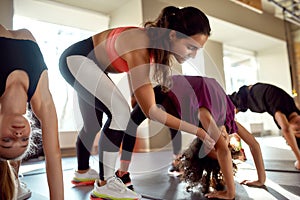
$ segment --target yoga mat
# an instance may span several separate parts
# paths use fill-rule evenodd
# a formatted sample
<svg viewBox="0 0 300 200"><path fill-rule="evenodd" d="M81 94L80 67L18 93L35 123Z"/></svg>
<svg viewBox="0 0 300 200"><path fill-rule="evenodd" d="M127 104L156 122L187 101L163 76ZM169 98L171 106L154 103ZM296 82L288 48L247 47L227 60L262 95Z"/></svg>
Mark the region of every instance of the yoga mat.
<svg viewBox="0 0 300 200"><path fill-rule="evenodd" d="M286 185L280 184L280 186L293 194L298 195L299 196L299 200L300 198L300 186L296 186Z"/></svg>
<svg viewBox="0 0 300 200"><path fill-rule="evenodd" d="M300 173L300 170L298 170L294 167L294 163L296 159L295 156L289 146L287 145L285 140L281 137L265 137L261 138L257 138L261 146L262 156L264 161L265 169L266 171L277 172L287 172ZM247 159L249 159L244 163L247 163L251 165L255 170L253 159L250 151L248 146L244 144L243 148L244 147Z"/></svg>
<svg viewBox="0 0 300 200"><path fill-rule="evenodd" d="M134 162L135 165L139 164L138 173L134 173L134 169L131 177L135 190L143 196L142 200L197 200L206 199L201 192L194 190L191 192L186 192L186 184L177 178L171 177L167 174L168 166L152 172L148 170L141 170L144 166L145 162L138 162L142 159L140 158ZM300 190L298 182L300 175L299 173L290 173L267 171L267 176L266 189L260 188L253 188L242 185L239 184L240 180L250 179L254 178L256 174L253 165L248 164L248 160L246 163L239 164L238 177L235 177L236 193L236 200L247 200L266 199L270 200L283 199L298 199ZM22 179L33 192L31 200L44 200L48 195L48 186L46 180L46 173L38 174L35 172L44 172L45 162L35 162L30 166L32 170L28 171L28 176L24 176ZM63 158L64 179L65 193L66 199L77 200L87 200L94 186L74 187L71 182L73 175L73 171L76 166L76 158ZM155 164L158 159L156 157L148 161L145 166L149 168L150 163ZM95 160L91 162L93 168L97 169L98 164ZM160 167L155 166L151 169L159 169ZM145 155L143 153L142 158L145 159ZM38 165L37 169L32 167ZM72 167L75 167L71 170L67 170ZM165 155L162 153L158 155ZM291 194L297 195L296 197Z"/></svg>
<svg viewBox="0 0 300 200"><path fill-rule="evenodd" d="M135 176L133 180L134 188L135 186L135 191L141 194L145 197L151 197L148 199L159 200L199 200L206 199L202 193L199 189L195 188L190 192L186 191L186 183L181 181L177 178L171 177L166 174L162 173L158 173L156 174L139 176ZM265 199L277 199L266 190L262 188L251 188L244 185L240 185L239 182L235 182L236 188L236 200L242 200Z"/></svg>
<svg viewBox="0 0 300 200"><path fill-rule="evenodd" d="M45 161L43 160L39 160L33 159L35 160L31 160L24 162L22 162L19 175L20 174L22 176L30 176L35 175L42 174L46 173L45 165ZM76 160L72 157L68 158L63 158L62 161L62 167L63 171L74 170L76 167Z"/></svg>
<svg viewBox="0 0 300 200"><path fill-rule="evenodd" d="M283 172L300 173L300 170L297 170L294 166L294 160L266 160L264 161L265 167L265 171Z"/></svg>

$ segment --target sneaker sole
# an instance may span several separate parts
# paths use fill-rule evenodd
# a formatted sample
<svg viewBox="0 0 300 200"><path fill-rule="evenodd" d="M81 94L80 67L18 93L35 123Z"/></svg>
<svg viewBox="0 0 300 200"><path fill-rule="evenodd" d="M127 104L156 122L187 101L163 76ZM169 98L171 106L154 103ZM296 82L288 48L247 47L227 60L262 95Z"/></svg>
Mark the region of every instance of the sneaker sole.
<svg viewBox="0 0 300 200"><path fill-rule="evenodd" d="M18 197L17 200L25 200L30 198L32 194L31 192L30 192L26 194Z"/></svg>
<svg viewBox="0 0 300 200"><path fill-rule="evenodd" d="M112 199L104 198L96 197L91 195L90 198L90 200L110 200Z"/></svg>
<svg viewBox="0 0 300 200"><path fill-rule="evenodd" d="M85 186L94 185L95 180L87 181L77 181L73 180L70 182L76 186Z"/></svg>
<svg viewBox="0 0 300 200"><path fill-rule="evenodd" d="M90 195L90 200L139 200L138 198L132 199L134 198L110 198L98 197L93 194Z"/></svg>

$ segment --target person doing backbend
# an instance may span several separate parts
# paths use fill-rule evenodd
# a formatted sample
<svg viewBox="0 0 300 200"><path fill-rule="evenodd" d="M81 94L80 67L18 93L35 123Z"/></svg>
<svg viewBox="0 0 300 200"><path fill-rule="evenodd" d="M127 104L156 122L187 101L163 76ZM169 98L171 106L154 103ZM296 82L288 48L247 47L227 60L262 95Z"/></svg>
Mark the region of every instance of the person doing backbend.
<svg viewBox="0 0 300 200"><path fill-rule="evenodd" d="M256 83L256 84L247 86L245 85L239 88L238 92L235 92L229 95L232 101L236 107L236 112L246 112L248 109L252 112L262 113L266 112L270 114L273 118L277 126L281 131L284 137L288 144L291 148L296 158L294 165L296 169L300 170L300 148L299 144L300 136L300 112L295 103L294 99L287 93L282 89L274 85L266 83Z"/></svg>
<svg viewBox="0 0 300 200"><path fill-rule="evenodd" d="M162 108L176 116L180 117L181 119L203 128L216 142L214 149L207 151L201 140L197 139L183 152L183 164L179 164L183 167L183 179L189 183L202 182L199 180L195 180L194 177L202 177L201 170L206 165L202 162L208 162L210 158L218 161L228 190L205 194L208 198L213 198L230 199L234 197L228 195L231 189L234 185L233 173L231 155L228 147L229 139L228 134L236 133L249 145L255 164L257 171L257 180L245 180L240 183L250 186L255 186L260 187L264 185L266 177L260 146L256 140L242 125L235 121L235 108L229 97L225 93L223 89L215 79L198 76L192 76L172 75L173 85L165 91L164 86L159 85L154 88L156 101ZM138 104L136 105L131 113L132 120L128 126L126 132L136 132L137 128L146 118ZM198 160L199 166L193 166L192 159ZM200 167L198 172L196 167ZM128 139L134 140L134 137ZM190 170L194 167L194 171Z"/></svg>
<svg viewBox="0 0 300 200"><path fill-rule="evenodd" d="M48 76L48 71L41 52L32 34L27 29L13 30L8 30L0 24L0 62L1 66L0 71L0 180L0 199L11 200L28 198L29 196L18 195L17 187L20 191L20 183L18 180L18 172L20 165L20 160L25 156L30 144L30 137L32 133L31 125L26 117L27 107L30 102L32 110L41 123L43 146L46 162L46 171L49 190L51 200L60 200L64 199L63 179L62 171L60 147L59 148L57 117L54 103L49 89Z"/></svg>

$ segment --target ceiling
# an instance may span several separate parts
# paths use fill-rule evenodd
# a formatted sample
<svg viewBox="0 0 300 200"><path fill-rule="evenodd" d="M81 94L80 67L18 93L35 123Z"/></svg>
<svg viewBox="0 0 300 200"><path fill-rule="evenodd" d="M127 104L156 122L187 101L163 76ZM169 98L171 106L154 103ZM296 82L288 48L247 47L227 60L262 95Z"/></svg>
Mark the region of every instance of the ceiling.
<svg viewBox="0 0 300 200"><path fill-rule="evenodd" d="M267 36L250 30L215 18L209 17L210 22L212 29L212 34L210 39L216 41L221 42L228 45L253 51L259 51L264 49L273 48L277 45L284 45L284 41ZM108 14L112 11L120 7L126 3L131 0L49 0L53 1L91 10ZM272 3L268 0L262 0L262 4L264 12L270 13L275 15L277 7L274 3ZM240 35L244 35L241 39Z"/></svg>

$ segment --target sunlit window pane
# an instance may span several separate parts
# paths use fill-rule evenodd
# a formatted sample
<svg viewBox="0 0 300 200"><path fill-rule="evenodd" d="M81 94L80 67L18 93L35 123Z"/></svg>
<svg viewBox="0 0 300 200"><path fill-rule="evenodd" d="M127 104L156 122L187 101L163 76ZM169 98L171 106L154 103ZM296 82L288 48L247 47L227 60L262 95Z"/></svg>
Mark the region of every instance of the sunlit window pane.
<svg viewBox="0 0 300 200"><path fill-rule="evenodd" d="M65 49L72 44L76 42L89 37L95 33L93 32L79 29L55 24L48 23L20 16L14 16L13 23L13 28L18 29L25 28L31 31L40 47L47 65L48 69L50 89L56 106L59 124L59 131L70 131L78 129L78 125L74 118L73 106L74 98L74 91L72 87L63 79L59 71L58 62L60 56Z"/></svg>

